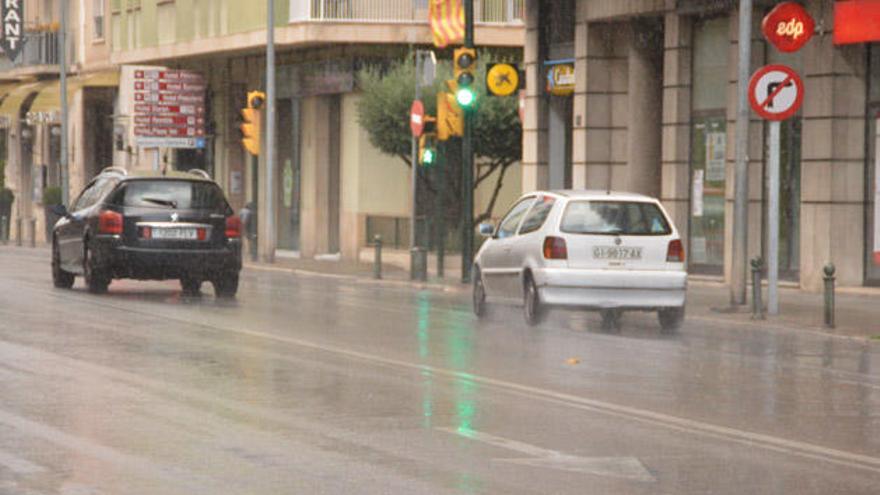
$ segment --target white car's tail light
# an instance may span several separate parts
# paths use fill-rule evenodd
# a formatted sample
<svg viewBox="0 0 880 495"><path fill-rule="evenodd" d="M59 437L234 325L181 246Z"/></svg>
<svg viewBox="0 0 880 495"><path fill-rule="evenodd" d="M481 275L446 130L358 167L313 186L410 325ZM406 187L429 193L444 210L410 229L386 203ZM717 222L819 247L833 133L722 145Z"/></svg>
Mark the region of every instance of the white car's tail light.
<svg viewBox="0 0 880 495"><path fill-rule="evenodd" d="M685 262L685 253L682 241L677 239L670 241L668 246L667 255L667 262Z"/></svg>
<svg viewBox="0 0 880 495"><path fill-rule="evenodd" d="M560 237L549 236L545 238L543 246L543 254L545 259L554 259L563 260L567 259L567 248L565 239Z"/></svg>

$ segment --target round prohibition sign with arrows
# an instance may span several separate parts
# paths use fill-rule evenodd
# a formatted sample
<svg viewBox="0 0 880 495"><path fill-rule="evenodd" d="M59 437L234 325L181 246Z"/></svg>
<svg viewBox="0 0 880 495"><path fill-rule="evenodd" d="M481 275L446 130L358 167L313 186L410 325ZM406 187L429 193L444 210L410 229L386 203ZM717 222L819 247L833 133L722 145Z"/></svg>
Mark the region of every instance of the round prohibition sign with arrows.
<svg viewBox="0 0 880 495"><path fill-rule="evenodd" d="M752 107L758 115L768 120L780 121L788 119L795 114L802 104L804 89L802 80L794 70L784 65L767 65L755 72L751 79L749 87L749 99Z"/></svg>

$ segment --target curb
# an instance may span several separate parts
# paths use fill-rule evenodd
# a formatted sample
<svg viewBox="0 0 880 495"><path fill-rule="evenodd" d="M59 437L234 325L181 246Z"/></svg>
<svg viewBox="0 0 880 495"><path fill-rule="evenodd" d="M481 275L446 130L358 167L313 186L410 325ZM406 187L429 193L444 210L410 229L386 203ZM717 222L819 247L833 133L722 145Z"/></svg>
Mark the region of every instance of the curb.
<svg viewBox="0 0 880 495"><path fill-rule="evenodd" d="M380 285L400 287L410 287L425 290L433 290L445 292L466 292L467 286L460 284L451 285L434 282L419 282L407 280L381 278L383 279L376 279L353 274L339 274L293 268L289 268L272 266L267 266L262 264L244 263L244 268L263 271L289 273L302 276L340 280L346 280L361 284L374 285Z"/></svg>

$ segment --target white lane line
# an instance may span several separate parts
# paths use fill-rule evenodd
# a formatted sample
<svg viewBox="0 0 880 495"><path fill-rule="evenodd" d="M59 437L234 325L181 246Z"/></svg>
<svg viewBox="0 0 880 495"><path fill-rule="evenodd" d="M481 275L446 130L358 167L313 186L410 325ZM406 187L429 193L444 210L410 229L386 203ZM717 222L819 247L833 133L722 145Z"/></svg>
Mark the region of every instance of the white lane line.
<svg viewBox="0 0 880 495"><path fill-rule="evenodd" d="M16 473L26 475L42 473L48 470L44 467L36 464L5 451L0 450L0 466L3 466Z"/></svg>
<svg viewBox="0 0 880 495"><path fill-rule="evenodd" d="M486 386L518 393L522 396L561 404L578 408L643 422L700 435L732 441L756 447L880 473L880 458L840 450L783 438L726 427L629 406L620 405L600 400L587 398L449 369L388 358L342 348L258 331L207 326L217 331L240 334L278 342L392 367L428 372L456 380L466 380Z"/></svg>
<svg viewBox="0 0 880 495"><path fill-rule="evenodd" d="M455 380L466 380L486 386L518 394L525 397L641 422L684 432L742 444L829 463L880 473L880 458L767 435L646 410L539 388L448 369L383 357L330 345L323 344L251 330L223 327L196 322L177 317L161 316L161 318L212 331L243 335L287 344L392 367L432 373ZM110 304L95 304L121 311L125 310ZM150 314L142 311L130 311L141 314Z"/></svg>
<svg viewBox="0 0 880 495"><path fill-rule="evenodd" d="M620 478L644 482L655 482L655 478L636 457L584 457L565 454L558 451L546 449L522 442L473 430L463 432L451 427L445 427L438 430L465 438L508 450L512 450L529 456L528 458L504 459L493 459L501 462L575 472L610 477Z"/></svg>
<svg viewBox="0 0 880 495"><path fill-rule="evenodd" d="M107 463L123 467L128 470L139 474L150 480L160 479L174 486L187 486L194 490L201 490L211 486L220 488L216 481L175 467L165 466L140 457L134 456L84 438L69 434L52 426L25 418L11 412L0 409L0 423L29 435L41 438L56 445L87 455Z"/></svg>

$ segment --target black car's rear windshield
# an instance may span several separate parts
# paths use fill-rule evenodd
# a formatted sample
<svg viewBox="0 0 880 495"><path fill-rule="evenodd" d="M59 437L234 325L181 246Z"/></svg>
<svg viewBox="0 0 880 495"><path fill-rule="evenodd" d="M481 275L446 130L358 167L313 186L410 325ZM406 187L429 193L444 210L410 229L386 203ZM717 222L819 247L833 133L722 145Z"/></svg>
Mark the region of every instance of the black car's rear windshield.
<svg viewBox="0 0 880 495"><path fill-rule="evenodd" d="M671 230L666 218L656 204L647 202L627 201L573 201L568 204L562 219L560 228L561 232L577 234L622 235L652 235L661 236L670 234Z"/></svg>
<svg viewBox="0 0 880 495"><path fill-rule="evenodd" d="M125 183L121 189L114 195L113 203L124 206L152 208L193 209L208 209L226 212L228 207L221 189L215 184L210 182L179 180L134 180Z"/></svg>

